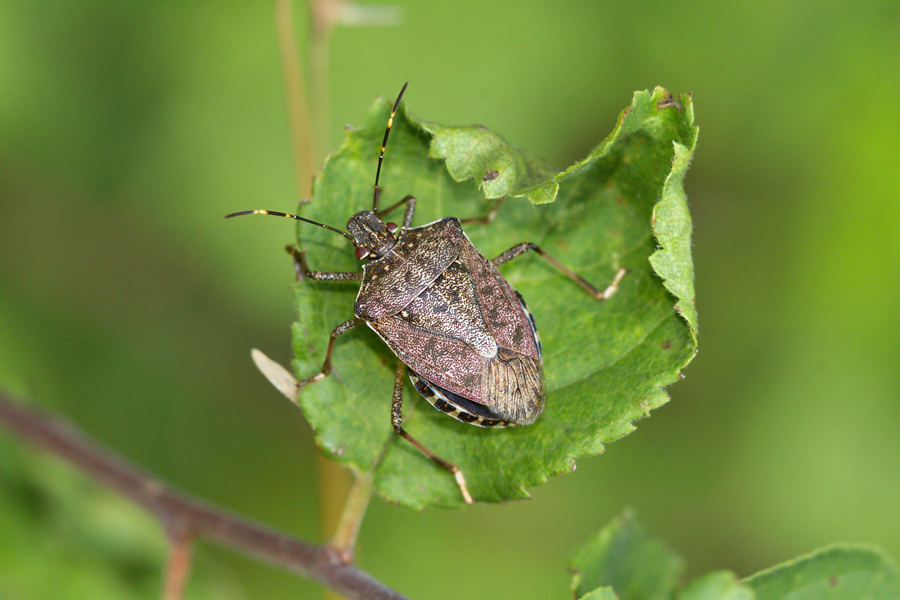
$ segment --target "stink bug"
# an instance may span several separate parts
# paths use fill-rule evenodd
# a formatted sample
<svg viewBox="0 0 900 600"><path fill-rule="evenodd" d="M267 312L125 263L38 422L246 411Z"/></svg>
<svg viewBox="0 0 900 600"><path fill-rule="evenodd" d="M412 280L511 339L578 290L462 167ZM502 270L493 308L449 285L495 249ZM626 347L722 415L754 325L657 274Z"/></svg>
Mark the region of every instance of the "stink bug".
<svg viewBox="0 0 900 600"><path fill-rule="evenodd" d="M464 234L461 223L477 221L489 223L497 212L498 203L486 217L461 220L450 216L418 227L411 227L417 200L409 195L388 208L379 209L379 177L389 134L407 82L400 91L388 121L377 162L372 210L358 212L349 219L346 232L299 216L262 209L229 214L226 218L252 214L276 215L310 223L345 236L356 248L356 258L367 261L360 272L312 271L302 250L292 249L299 275L318 281L361 281L352 317L332 330L321 371L297 384L298 391L331 373L331 357L337 337L364 322L375 331L399 359L395 377L391 414L392 428L435 463L453 474L467 504L473 502L460 468L436 455L402 428L402 387L404 366L416 390L433 406L461 421L486 428L533 424L545 407L545 396L541 345L533 317L520 294L500 274L497 267L531 250L537 253L600 302L612 296L625 271L621 269L603 293L532 243L519 243L490 261L484 257ZM382 217L405 204L403 225L382 221Z"/></svg>

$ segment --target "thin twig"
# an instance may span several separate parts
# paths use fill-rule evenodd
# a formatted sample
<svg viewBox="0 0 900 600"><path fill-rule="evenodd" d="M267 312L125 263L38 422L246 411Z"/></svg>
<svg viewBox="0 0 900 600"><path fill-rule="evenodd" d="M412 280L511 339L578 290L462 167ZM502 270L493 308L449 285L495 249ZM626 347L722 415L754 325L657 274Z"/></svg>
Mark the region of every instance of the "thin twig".
<svg viewBox="0 0 900 600"><path fill-rule="evenodd" d="M351 599L402 600L406 598L352 565L345 564L329 546L322 547L298 540L268 527L238 516L178 490L144 472L110 450L91 440L65 420L14 401L0 390L0 423L16 435L35 446L43 448L68 461L86 473L142 506L157 517L165 528L180 527L224 546L228 546L263 561L310 578Z"/></svg>
<svg viewBox="0 0 900 600"><path fill-rule="evenodd" d="M353 562L356 542L363 519L374 489L373 475L372 471L354 473L354 481L335 532L329 544L343 561L348 564Z"/></svg>
<svg viewBox="0 0 900 600"><path fill-rule="evenodd" d="M167 524L167 530L170 546L170 553L166 569L162 600L181 600L190 574L193 542L195 536L187 523Z"/></svg>
<svg viewBox="0 0 900 600"><path fill-rule="evenodd" d="M310 129L310 120L308 116L306 96L304 89L303 63L299 60L298 48L294 28L291 0L276 0L275 7L279 47L285 84L286 104L288 109L297 185L297 191L301 200L311 194L310 183L315 170L316 160L312 133Z"/></svg>
<svg viewBox="0 0 900 600"><path fill-rule="evenodd" d="M322 160L330 144L329 89L329 55L331 35L344 0L309 0L309 42L308 46L309 62L309 83L311 112L313 119L310 125L313 132L313 146L316 161Z"/></svg>

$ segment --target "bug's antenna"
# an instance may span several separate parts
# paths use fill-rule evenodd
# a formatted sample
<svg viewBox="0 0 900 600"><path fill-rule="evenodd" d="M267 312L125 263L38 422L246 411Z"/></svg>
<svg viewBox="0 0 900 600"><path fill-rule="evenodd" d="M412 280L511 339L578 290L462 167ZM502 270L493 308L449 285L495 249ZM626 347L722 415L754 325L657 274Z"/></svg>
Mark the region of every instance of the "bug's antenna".
<svg viewBox="0 0 900 600"><path fill-rule="evenodd" d="M301 217L296 215L274 211L262 210L251 210L247 211L242 211L226 215L225 218L230 218L239 216L259 214L276 216L289 218L305 222L333 231L342 235L356 245L354 238L345 232L327 225Z"/></svg>
<svg viewBox="0 0 900 600"><path fill-rule="evenodd" d="M377 168L373 196L373 212L377 214L378 194L378 183L385 150L391 128L393 123L393 119L399 106L402 97L409 84L408 80L403 86L392 109L388 122L381 147Z"/></svg>

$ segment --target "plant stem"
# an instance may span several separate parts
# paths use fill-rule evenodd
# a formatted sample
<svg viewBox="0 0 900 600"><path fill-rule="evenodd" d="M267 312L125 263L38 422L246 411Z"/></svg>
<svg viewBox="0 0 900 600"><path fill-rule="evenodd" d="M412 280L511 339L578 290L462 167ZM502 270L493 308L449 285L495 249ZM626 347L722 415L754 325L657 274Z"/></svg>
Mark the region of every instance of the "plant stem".
<svg viewBox="0 0 900 600"><path fill-rule="evenodd" d="M356 473L353 485L348 495L344 509L334 535L329 544L343 561L346 565L354 560L354 548L363 519L374 490L373 472L370 470Z"/></svg>
<svg viewBox="0 0 900 600"><path fill-rule="evenodd" d="M290 0L275 0L280 44L287 94L288 111L291 116L292 138L298 162L298 174L305 168L310 177L314 171L313 161L318 162L324 158L324 152L329 146L329 104L328 81L329 49L331 34L344 0L309 0L308 68L311 112L307 112L303 90L302 73L294 30ZM321 457L318 459L322 524L326 531L336 529L329 546L343 565L352 562L358 533L373 490L372 472L357 473L349 493L345 471L329 460ZM344 495L348 498L339 519L335 509ZM298 190L304 196L305 182L298 180Z"/></svg>
<svg viewBox="0 0 900 600"><path fill-rule="evenodd" d="M309 0L310 20L309 60L311 103L313 119L311 124L313 133L313 146L317 150L316 159L320 161L324 159L324 154L330 146L329 91L328 81L329 67L329 45L335 22L344 0Z"/></svg>
<svg viewBox="0 0 900 600"><path fill-rule="evenodd" d="M303 66L298 56L298 48L295 34L291 0L276 0L275 5L277 32L285 86L286 101L291 131L292 146L295 162L296 188L301 202L311 194L310 183L316 170L314 141L310 128L310 122L304 88Z"/></svg>
<svg viewBox="0 0 900 600"><path fill-rule="evenodd" d="M191 569L191 552L193 544L194 534L186 522L166 524L170 547L170 553L166 569L162 600L181 600Z"/></svg>

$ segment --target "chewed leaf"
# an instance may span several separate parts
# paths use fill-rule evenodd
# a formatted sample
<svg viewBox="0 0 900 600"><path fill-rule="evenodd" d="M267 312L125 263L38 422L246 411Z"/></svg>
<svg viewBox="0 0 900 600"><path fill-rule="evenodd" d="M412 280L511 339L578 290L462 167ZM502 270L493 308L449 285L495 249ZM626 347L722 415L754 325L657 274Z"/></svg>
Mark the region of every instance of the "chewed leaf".
<svg viewBox="0 0 900 600"><path fill-rule="evenodd" d="M483 127L445 127L412 119L402 105L395 118L382 169L380 204L386 207L411 194L418 200L413 226L450 216L462 218L486 216L500 196L508 195L491 225L467 224L465 233L489 260L522 241L533 242L602 291L622 268L628 269L614 296L599 303L533 252L499 267L502 274L523 295L536 319L544 352L547 408L535 425L493 431L463 424L430 407L406 382L404 392L404 428L437 454L461 467L475 500L496 501L527 496L526 488L542 483L551 475L571 470L577 457L602 452L603 445L633 430L632 422L668 400L663 387L674 382L697 348L690 245L690 223L681 182L697 138L689 95L673 100L664 89L638 93L613 132L583 160L556 174ZM386 499L412 507L461 505L463 499L452 477L394 434L389 420L392 388L397 359L371 330L361 325L336 338L331 375L303 389L298 399L324 453L356 470L374 469L375 487ZM328 159L314 186L313 201L300 207L302 216L339 228L356 212L371 209L374 173L390 105L379 100L359 128L348 132L343 145ZM352 316L359 282L306 281L293 288L299 317L294 327L295 369L300 380L320 371L332 329ZM350 244L340 235L300 222L297 242L306 252L310 268L319 271L358 271L361 267ZM390 219L401 222L401 210Z"/></svg>

